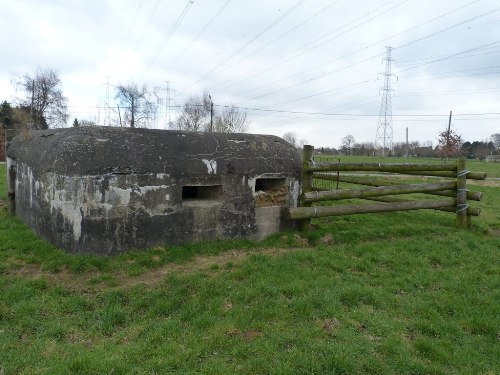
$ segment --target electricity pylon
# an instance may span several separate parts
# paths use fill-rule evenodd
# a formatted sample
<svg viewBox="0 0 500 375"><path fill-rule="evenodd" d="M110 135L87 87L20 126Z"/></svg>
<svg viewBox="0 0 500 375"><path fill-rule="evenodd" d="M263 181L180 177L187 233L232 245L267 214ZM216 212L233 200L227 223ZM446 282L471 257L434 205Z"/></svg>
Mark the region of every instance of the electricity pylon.
<svg viewBox="0 0 500 375"><path fill-rule="evenodd" d="M375 149L381 149L382 156L385 156L386 149L393 150L393 136L392 113L392 104L391 100L392 94L392 87L391 89L392 77L391 64L393 60L391 55L392 53L392 47L386 47L387 51L387 55L385 61L386 63L384 77L384 86L382 90L382 99L380 109L377 129L375 143Z"/></svg>

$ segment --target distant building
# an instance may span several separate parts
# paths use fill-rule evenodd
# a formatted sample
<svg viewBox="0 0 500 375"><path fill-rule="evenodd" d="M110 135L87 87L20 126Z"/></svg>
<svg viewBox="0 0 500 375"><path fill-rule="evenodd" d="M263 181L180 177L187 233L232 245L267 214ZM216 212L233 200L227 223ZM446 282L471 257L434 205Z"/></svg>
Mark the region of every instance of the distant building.
<svg viewBox="0 0 500 375"><path fill-rule="evenodd" d="M500 162L500 155L489 155L485 157L485 161L488 162Z"/></svg>

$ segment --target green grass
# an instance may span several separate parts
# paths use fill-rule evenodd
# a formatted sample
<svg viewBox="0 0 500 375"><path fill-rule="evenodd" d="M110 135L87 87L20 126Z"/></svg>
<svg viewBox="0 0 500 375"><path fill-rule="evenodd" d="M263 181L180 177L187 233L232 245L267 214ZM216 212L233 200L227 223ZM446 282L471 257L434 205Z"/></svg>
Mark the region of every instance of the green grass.
<svg viewBox="0 0 500 375"><path fill-rule="evenodd" d="M4 164L0 164L0 200L3 200L7 199L6 174L6 165Z"/></svg>
<svg viewBox="0 0 500 375"><path fill-rule="evenodd" d="M472 230L458 230L452 214L429 211L350 216L316 220L312 231L303 237L293 232L275 235L261 243L246 241L222 241L174 247L168 246L111 258L82 256L65 254L37 238L22 223L8 215L5 205L0 205L0 374L17 374L302 374L500 374L499 316L500 306L499 238L486 232L500 226L500 187L473 187L486 193L483 201L475 204L483 208L483 215L475 220ZM135 283L163 269L171 270L150 284ZM200 257L219 260L215 265L199 266ZM238 260L231 256L235 249L248 255ZM5 203L5 184L0 186L0 202ZM5 167L0 165L0 174L4 175Z"/></svg>

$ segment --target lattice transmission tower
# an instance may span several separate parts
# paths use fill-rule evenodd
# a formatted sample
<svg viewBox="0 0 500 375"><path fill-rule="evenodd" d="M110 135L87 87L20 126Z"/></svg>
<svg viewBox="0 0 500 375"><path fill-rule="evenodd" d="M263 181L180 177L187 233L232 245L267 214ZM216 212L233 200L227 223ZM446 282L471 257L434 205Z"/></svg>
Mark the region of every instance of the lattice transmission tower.
<svg viewBox="0 0 500 375"><path fill-rule="evenodd" d="M382 92L382 97L380 109L377 129L375 143L375 148L381 151L382 156L385 156L386 149L393 151L393 136L392 113L392 76L392 47L386 47L387 53L385 60L384 85Z"/></svg>

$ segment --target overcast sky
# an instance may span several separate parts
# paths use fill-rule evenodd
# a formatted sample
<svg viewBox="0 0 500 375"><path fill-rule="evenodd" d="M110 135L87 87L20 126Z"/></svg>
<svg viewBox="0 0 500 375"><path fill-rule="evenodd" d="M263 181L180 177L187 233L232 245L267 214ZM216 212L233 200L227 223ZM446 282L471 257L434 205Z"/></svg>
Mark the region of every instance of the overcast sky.
<svg viewBox="0 0 500 375"><path fill-rule="evenodd" d="M216 107L233 104L248 112L249 132L279 135L290 132L316 146L340 146L341 138L351 133L359 143L375 141L384 81L386 46L392 47L392 103L394 142L404 142L406 126L411 140L436 142L439 132L447 126L449 110L453 110L453 128L467 140L483 140L500 130L500 3L496 0L287 0L84 0L0 0L2 56L0 60L0 100L13 100L16 93L12 81L14 75L33 74L39 68L52 68L59 73L71 115L70 122L76 117L106 124L104 107L108 94L112 101L115 85L135 82L157 88L158 97L166 104L170 98L170 113L164 112L157 126L165 128L169 117L173 121L186 98L209 91Z"/></svg>

